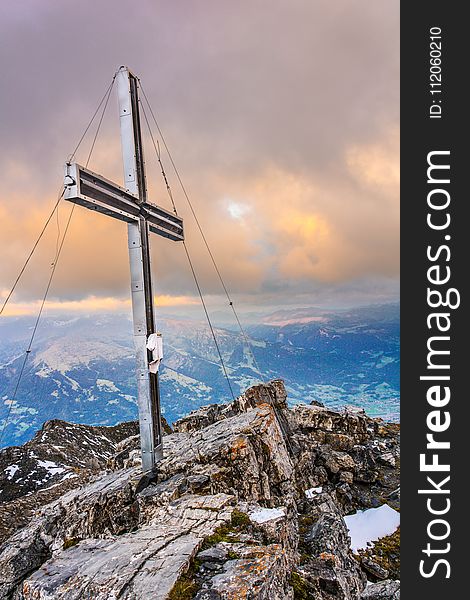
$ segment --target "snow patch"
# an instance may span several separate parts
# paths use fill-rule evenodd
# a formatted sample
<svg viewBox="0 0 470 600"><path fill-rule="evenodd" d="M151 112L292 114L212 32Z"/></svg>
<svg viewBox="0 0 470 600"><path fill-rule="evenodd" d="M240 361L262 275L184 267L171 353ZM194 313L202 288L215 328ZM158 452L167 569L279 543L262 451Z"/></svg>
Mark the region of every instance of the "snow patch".
<svg viewBox="0 0 470 600"><path fill-rule="evenodd" d="M322 486L318 486L320 487L316 487L305 490L305 496L309 499L313 499L316 495L322 493Z"/></svg>
<svg viewBox="0 0 470 600"><path fill-rule="evenodd" d="M54 475L62 473L66 470L64 467L61 467L55 463L51 461L45 460L38 460L38 465L46 469L50 474L50 475Z"/></svg>
<svg viewBox="0 0 470 600"><path fill-rule="evenodd" d="M119 390L113 382L109 380L103 379L97 379L96 382L97 386L101 391L118 392Z"/></svg>
<svg viewBox="0 0 470 600"><path fill-rule="evenodd" d="M176 383L174 384L180 385L184 388L185 387L192 391L209 392L211 391L211 388L202 382L197 380L193 378L182 374L172 369L167 366L167 368L160 378L161 381L172 381Z"/></svg>
<svg viewBox="0 0 470 600"><path fill-rule="evenodd" d="M285 512L283 509L279 509L273 508L274 509L265 508L261 508L254 511L249 514L251 520L257 523L264 523L285 516Z"/></svg>
<svg viewBox="0 0 470 600"><path fill-rule="evenodd" d="M44 365L43 365L39 370L35 372L35 375L42 378L48 378L53 371L52 369Z"/></svg>
<svg viewBox="0 0 470 600"><path fill-rule="evenodd" d="M345 517L345 521L351 538L351 547L354 553L362 548L366 548L368 542L375 541L383 537L394 533L400 523L400 514L388 505L384 504L378 508L367 509Z"/></svg>
<svg viewBox="0 0 470 600"><path fill-rule="evenodd" d="M125 394L120 394L121 397L125 399L125 400L134 404L136 403L136 397L131 395Z"/></svg>
<svg viewBox="0 0 470 600"><path fill-rule="evenodd" d="M15 464L8 466L5 470L6 475L7 473L7 479L10 480L11 480L19 469L19 466L16 464Z"/></svg>
<svg viewBox="0 0 470 600"><path fill-rule="evenodd" d="M76 391L80 389L80 386L78 382L71 378L65 375L64 376L64 377L70 384L73 391Z"/></svg>

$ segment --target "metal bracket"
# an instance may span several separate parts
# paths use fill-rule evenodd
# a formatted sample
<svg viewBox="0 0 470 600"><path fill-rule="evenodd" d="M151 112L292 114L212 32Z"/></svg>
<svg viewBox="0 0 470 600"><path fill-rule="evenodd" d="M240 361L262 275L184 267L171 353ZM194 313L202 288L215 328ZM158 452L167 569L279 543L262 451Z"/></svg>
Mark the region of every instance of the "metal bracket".
<svg viewBox="0 0 470 600"><path fill-rule="evenodd" d="M152 354L153 360L149 362L149 371L152 373L157 373L159 369L160 364L163 358L163 341L161 333L153 333L148 336L147 344L147 348Z"/></svg>

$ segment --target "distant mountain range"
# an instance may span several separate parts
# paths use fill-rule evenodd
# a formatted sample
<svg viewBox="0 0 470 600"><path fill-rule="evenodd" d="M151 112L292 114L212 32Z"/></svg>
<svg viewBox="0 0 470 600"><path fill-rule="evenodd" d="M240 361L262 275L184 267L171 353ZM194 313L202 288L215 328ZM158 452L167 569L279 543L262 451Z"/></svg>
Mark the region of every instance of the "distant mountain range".
<svg viewBox="0 0 470 600"><path fill-rule="evenodd" d="M263 317L246 328L255 360L238 332L226 326L215 331L236 394L262 379L281 378L285 380L291 403L308 402L315 399L335 408L348 404L364 407L369 415L399 420L399 307L395 303L340 311L328 311L309 308L279 311ZM29 440L44 421L55 418L87 424L111 425L137 418L133 346L130 318L126 315L111 314L46 318L41 323L34 347L29 357L16 400L10 408L11 400L33 322L31 317L3 318L0 322L0 424L11 411L2 446L17 445ZM193 320L167 318L158 322L164 337L164 362L161 372L161 396L164 415L170 423L203 404L230 401L230 395L209 330L204 323Z"/></svg>

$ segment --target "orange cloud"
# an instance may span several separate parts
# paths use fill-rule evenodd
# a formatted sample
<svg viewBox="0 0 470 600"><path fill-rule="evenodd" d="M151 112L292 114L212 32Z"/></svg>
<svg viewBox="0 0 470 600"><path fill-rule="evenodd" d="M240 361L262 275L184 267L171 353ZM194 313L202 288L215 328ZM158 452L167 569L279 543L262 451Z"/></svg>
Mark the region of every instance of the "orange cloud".
<svg viewBox="0 0 470 600"><path fill-rule="evenodd" d="M374 275L396 276L398 272L399 195L398 136L396 129L389 129L374 143L353 145L345 151L344 162L324 172L294 172L271 166L257 170L250 175L234 174L230 169L204 173L190 171L187 175L195 208L222 273L230 290L235 293L259 293L263 287L280 279L285 282L305 282L312 286ZM55 305L58 310L85 307L89 310L111 309L127 293L129 282L126 225L77 206L51 290L51 296L62 299ZM3 204L1 210L4 260L0 268L0 283L5 289L13 281L54 200L35 205L32 196ZM196 293L182 246L152 235L153 265L156 291L174 305L178 298L187 299ZM58 224L54 218L19 288L21 301L30 302L40 298L71 208L67 202L61 202ZM176 186L174 192L179 211L185 219L187 241L204 293L217 294L223 291L190 212ZM156 202L167 205L154 165L149 163L150 196ZM116 147L109 145L112 165L117 162ZM15 314L31 310L20 303L14 307ZM104 168L105 155L99 152L99 158ZM117 176L115 167L112 173L104 171L110 177Z"/></svg>
<svg viewBox="0 0 470 600"><path fill-rule="evenodd" d="M96 297L92 296L81 300L73 301L47 300L45 307L45 311L62 312L68 313L73 312L118 312L131 310L131 303L130 299L126 299L110 297ZM8 304L2 316L20 316L38 314L41 302L37 301L24 303L18 302L12 302ZM197 305L199 303L198 299L192 297L163 295L154 297L155 307L171 307ZM5 299L7 292L5 289L0 296Z"/></svg>
<svg viewBox="0 0 470 600"><path fill-rule="evenodd" d="M346 153L346 164L351 175L360 183L367 187L375 188L377 190L387 190L397 192L400 180L399 149L399 132L398 128L391 128L386 137L379 143L375 143L363 145L356 145L348 149Z"/></svg>

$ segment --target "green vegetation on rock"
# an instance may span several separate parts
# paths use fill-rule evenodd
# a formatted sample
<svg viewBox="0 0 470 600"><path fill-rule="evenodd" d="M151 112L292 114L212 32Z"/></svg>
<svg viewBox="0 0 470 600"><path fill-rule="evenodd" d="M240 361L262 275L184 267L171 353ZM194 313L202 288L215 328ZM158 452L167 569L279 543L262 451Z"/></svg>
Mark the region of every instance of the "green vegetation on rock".
<svg viewBox="0 0 470 600"><path fill-rule="evenodd" d="M306 584L304 580L297 572L293 571L291 574L290 582L292 587L294 591L294 600L308 600L309 597Z"/></svg>
<svg viewBox="0 0 470 600"><path fill-rule="evenodd" d="M195 596L199 589L199 586L195 579L195 574L198 570L201 563L196 559L191 561L188 571L179 577L168 596L168 600L191 600Z"/></svg>
<svg viewBox="0 0 470 600"><path fill-rule="evenodd" d="M72 547L77 545L79 542L80 541L76 538L72 538L74 537L70 538L67 538L64 540L63 547L64 550Z"/></svg>
<svg viewBox="0 0 470 600"><path fill-rule="evenodd" d="M359 550L359 558L370 558L389 572L389 578L396 580L400 578L400 527L394 533L389 536L384 537L374 543L373 547L362 550Z"/></svg>
<svg viewBox="0 0 470 600"><path fill-rule="evenodd" d="M213 534L207 537L204 541L202 547L204 549L210 548L218 543L223 542L233 543L238 541L238 534L247 529L251 524L250 518L247 514L235 509L231 515L231 521L218 527Z"/></svg>

